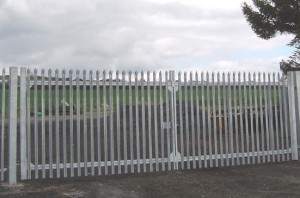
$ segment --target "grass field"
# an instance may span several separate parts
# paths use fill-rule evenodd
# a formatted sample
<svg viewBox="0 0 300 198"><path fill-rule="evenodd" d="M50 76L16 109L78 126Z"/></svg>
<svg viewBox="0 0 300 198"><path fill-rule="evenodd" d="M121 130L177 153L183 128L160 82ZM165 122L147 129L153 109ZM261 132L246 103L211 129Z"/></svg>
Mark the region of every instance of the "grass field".
<svg viewBox="0 0 300 198"><path fill-rule="evenodd" d="M53 111L56 103L61 107L63 100L69 104L73 103L73 106L77 107L77 101L82 110L84 103L88 112L92 107L94 112L97 108L97 104L99 104L101 109L106 104L116 107L117 103L120 105L129 105L131 100L133 105L141 104L143 100L145 104L154 104L156 96L156 104L160 104L160 101L165 102L169 92L163 86L161 90L157 86L154 90L151 86L148 90L147 86L141 87L137 87L132 86L131 91L127 86L124 90L121 85L119 88L113 87L110 90L108 85L105 91L101 85L98 90L94 86L92 90L88 85L85 90L81 87L77 90L75 86L70 89L70 86L66 86L64 90L61 86L56 89L53 85L50 90L46 85L43 91L40 87L37 87L32 86L30 90L30 112L34 113L35 107L39 113L42 109L42 97L44 101L45 109L47 109L50 102L51 102ZM184 102L186 100L189 102L199 100L199 104L201 108L212 108L214 102L215 108L218 108L220 102L222 108L225 100L227 106L230 99L232 107L239 106L250 106L250 101L254 105L256 100L258 106L265 106L265 102L271 100L273 106L278 105L280 97L278 89L273 89L249 88L239 87L228 89L227 86L225 91L222 86L219 91L217 86L214 89L205 87L202 91L202 87L195 88L197 87L189 88L181 87L181 89L176 92L176 100ZM6 89L4 98L6 107L8 107L9 99L7 87ZM3 96L2 97L3 92L1 88L0 97L1 104L2 104ZM281 95L283 95L283 89L281 89ZM261 99L262 104L259 103Z"/></svg>

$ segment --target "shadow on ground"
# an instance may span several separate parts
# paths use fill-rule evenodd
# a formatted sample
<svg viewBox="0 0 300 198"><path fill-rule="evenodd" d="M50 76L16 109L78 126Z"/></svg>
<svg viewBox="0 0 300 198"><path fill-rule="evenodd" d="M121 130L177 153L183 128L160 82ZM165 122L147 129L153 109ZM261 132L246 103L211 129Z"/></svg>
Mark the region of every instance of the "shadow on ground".
<svg viewBox="0 0 300 198"><path fill-rule="evenodd" d="M20 182L14 186L10 186L6 183L0 183L0 197L111 197L201 197L300 197L300 161L287 162L257 165L253 165L234 167L203 169L178 171L159 173L150 173L121 175L105 176L82 178L35 180Z"/></svg>

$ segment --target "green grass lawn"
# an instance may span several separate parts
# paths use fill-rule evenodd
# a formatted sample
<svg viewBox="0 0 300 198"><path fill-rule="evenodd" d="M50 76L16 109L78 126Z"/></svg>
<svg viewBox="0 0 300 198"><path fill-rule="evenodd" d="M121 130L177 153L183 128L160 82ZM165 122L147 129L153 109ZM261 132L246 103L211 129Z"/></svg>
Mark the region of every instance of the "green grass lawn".
<svg viewBox="0 0 300 198"><path fill-rule="evenodd" d="M30 90L30 112L33 113L35 108L34 106L36 101L36 108L39 113L42 108L42 97L44 100L45 109L47 109L50 101L52 105L52 110L57 102L62 108L62 101L65 101L70 104L72 102L74 106L77 106L77 100L79 100L80 108L82 110L84 103L88 112L92 106L94 112L97 107L97 99L102 109L102 105L111 105L115 108L117 104L122 105L124 99L124 105L128 105L130 100L134 106L136 103L141 104L143 100L145 104L154 104L154 98L156 95L156 103L159 104L160 100L166 102L167 92L164 87L160 90L158 86L155 90L151 88L148 90L146 85L144 88L139 87L136 89L133 85L131 92L127 86L124 90L120 85L118 89L114 87L110 90L108 85L105 91L101 85L98 91L98 98L97 95L97 91L95 87L92 90L88 85L85 90L81 87L77 90L75 86L70 89L70 86L66 86L64 91L61 86L57 89L53 85L50 90L46 85L43 91L40 87L36 87L32 86ZM265 106L265 99L269 100L269 94L271 97L272 105L279 105L279 94L278 89L267 90L266 94L264 90L258 89L239 87L228 89L227 86L225 91L222 86L218 92L218 87L214 87L214 91L210 86L209 90L205 85L203 91L201 85L196 91L196 87L191 88L182 86L181 89L176 92L176 101L183 101L187 100L190 104L191 100L196 106L196 100L199 99L199 104L202 109L202 101L204 108L213 107L213 101L216 109L218 109L219 99L223 108L224 99L225 99L228 107L228 102L230 99L232 108L236 106L245 106L245 102L250 107L250 98L252 98L252 105L254 106L256 98L258 106L260 106L260 96L262 100L262 106ZM0 96L1 104L2 102L2 94L5 93L4 97L6 106L7 108L8 106L9 99L7 87L4 93L1 88ZM106 101L104 101L104 94L106 97ZM65 93L65 97L63 97L63 93ZM110 95L112 96L112 100L110 99Z"/></svg>

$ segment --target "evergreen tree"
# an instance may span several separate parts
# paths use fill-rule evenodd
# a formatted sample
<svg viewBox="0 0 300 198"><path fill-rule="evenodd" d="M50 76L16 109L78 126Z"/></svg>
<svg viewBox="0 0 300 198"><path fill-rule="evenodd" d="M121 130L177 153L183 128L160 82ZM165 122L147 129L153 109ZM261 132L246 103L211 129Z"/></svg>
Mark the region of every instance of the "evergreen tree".
<svg viewBox="0 0 300 198"><path fill-rule="evenodd" d="M246 3L242 4L243 13L253 30L258 36L264 39L269 39L274 37L280 34L290 34L294 36L294 37L288 45L295 47L295 52L291 55L289 60L283 61L280 64L281 70L285 72L289 70L300 70L300 0L252 0L254 8Z"/></svg>

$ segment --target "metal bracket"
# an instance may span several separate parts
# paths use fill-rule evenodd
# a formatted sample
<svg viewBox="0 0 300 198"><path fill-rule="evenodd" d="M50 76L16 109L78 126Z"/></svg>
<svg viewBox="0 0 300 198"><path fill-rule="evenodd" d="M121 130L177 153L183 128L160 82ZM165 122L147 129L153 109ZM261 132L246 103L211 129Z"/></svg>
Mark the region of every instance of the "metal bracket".
<svg viewBox="0 0 300 198"><path fill-rule="evenodd" d="M164 122L162 123L163 129L171 129L171 122Z"/></svg>
<svg viewBox="0 0 300 198"><path fill-rule="evenodd" d="M177 162L181 160L181 155L179 151L176 151L176 155L174 152L171 152L170 157L170 161L173 162Z"/></svg>

